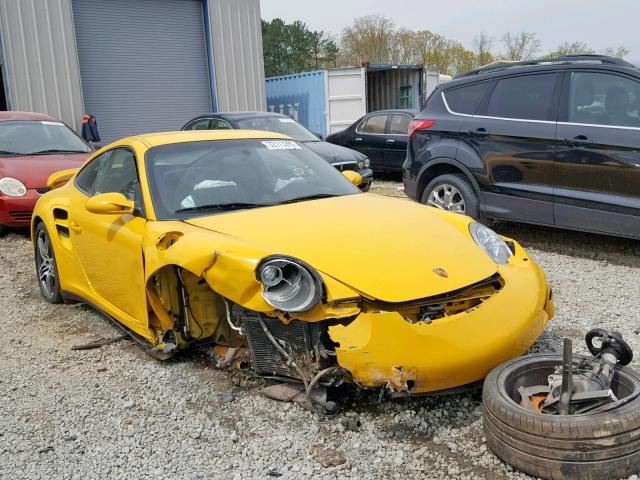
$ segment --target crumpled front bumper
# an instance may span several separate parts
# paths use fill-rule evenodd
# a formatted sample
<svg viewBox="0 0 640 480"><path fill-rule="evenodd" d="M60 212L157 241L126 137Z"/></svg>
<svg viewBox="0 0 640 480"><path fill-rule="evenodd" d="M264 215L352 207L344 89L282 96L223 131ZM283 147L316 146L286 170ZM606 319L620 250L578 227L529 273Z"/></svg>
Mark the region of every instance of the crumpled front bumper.
<svg viewBox="0 0 640 480"><path fill-rule="evenodd" d="M386 387L397 393L418 394L450 389L483 379L493 367L526 351L541 334L547 322L554 314L552 295L542 271L519 247L516 255L511 258L508 265L501 265L498 270L504 281L504 286L499 292L476 308L469 311L434 321L430 324L420 323L410 324L399 314L394 312L361 314L348 326L334 326L329 329L330 338L339 344L336 350L338 364L349 372L356 383L364 387Z"/></svg>

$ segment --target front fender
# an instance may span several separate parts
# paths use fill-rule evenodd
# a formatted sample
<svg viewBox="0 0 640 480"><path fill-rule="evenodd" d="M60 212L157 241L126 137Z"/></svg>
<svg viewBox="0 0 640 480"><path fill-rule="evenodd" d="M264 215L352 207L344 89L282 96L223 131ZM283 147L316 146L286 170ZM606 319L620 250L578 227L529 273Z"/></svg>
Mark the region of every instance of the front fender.
<svg viewBox="0 0 640 480"><path fill-rule="evenodd" d="M357 304L358 294L337 280L321 272L325 293L323 300L314 308L306 312L287 314L276 310L262 298L262 285L256 278L255 270L258 264L265 258L276 253L230 236L188 225L182 222L172 222L148 222L143 237L143 244L145 264L145 283L149 280L154 274L167 265L176 265L204 279L215 293L247 309L277 317L286 322L296 319L308 321L318 321L330 318L344 318L357 315L360 310Z"/></svg>

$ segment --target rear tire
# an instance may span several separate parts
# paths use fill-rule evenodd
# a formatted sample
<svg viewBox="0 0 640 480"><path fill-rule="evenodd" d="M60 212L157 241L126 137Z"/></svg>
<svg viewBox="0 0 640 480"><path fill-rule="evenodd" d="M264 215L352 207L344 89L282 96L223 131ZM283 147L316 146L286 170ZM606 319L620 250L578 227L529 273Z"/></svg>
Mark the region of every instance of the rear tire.
<svg viewBox="0 0 640 480"><path fill-rule="evenodd" d="M613 410L601 413L578 415L558 415L538 414L525 409L516 403L512 396L518 385L516 377L522 381L523 375L537 375L543 382L549 365L561 365L562 355L544 354L536 354L517 358L499 365L485 379L483 390L483 415L484 431L488 446L499 458L521 471L537 477L548 479L589 479L594 480L627 478L640 472L640 396ZM612 387L619 388L623 384L628 392L640 388L640 374L632 369L616 367L617 373Z"/></svg>
<svg viewBox="0 0 640 480"><path fill-rule="evenodd" d="M60 286L59 277L53 246L51 240L44 223L41 222L36 226L34 238L35 238L35 253L36 273L41 294L47 301L54 304L58 304L63 302Z"/></svg>
<svg viewBox="0 0 640 480"><path fill-rule="evenodd" d="M445 174L435 178L429 182L422 195L421 199L421 203L438 208L470 216L475 219L479 219L479 201L471 185L464 175L460 174Z"/></svg>

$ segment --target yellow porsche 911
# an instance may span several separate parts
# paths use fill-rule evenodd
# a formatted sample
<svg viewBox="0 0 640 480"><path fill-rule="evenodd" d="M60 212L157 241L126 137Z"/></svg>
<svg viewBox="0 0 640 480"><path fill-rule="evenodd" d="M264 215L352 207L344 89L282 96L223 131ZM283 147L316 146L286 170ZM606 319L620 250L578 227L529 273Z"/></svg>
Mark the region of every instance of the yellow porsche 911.
<svg viewBox="0 0 640 480"><path fill-rule="evenodd" d="M163 358L188 347L212 347L224 365L244 358L257 373L270 377L299 380L308 389L349 381L360 387L384 388L395 395L418 394L449 389L480 380L496 365L524 352L539 336L553 312L552 299L543 272L518 244L467 217L400 199L359 192L355 172L341 173L300 143L275 133L233 130L148 134L120 140L94 153L79 170L58 172L48 179L54 190L41 197L33 213L32 233L40 290L48 302L82 301L92 305L120 323L155 356Z"/></svg>

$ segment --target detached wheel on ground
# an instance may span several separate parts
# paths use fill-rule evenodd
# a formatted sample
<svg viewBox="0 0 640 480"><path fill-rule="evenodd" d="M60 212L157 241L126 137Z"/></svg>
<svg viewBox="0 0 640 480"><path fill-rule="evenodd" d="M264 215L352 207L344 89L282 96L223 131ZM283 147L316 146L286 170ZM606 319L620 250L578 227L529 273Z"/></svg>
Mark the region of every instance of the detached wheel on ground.
<svg viewBox="0 0 640 480"><path fill-rule="evenodd" d="M611 409L606 411L568 415L539 413L531 411L520 404L522 387L534 384L544 384L563 362L563 355L537 354L514 359L496 367L485 379L483 394L484 431L488 446L500 458L517 469L537 477L548 479L615 479L626 478L640 471L640 374L632 369L616 366L610 388L620 401ZM574 355L573 359L574 365L591 358Z"/></svg>
<svg viewBox="0 0 640 480"><path fill-rule="evenodd" d="M421 203L445 210L463 214L470 216L476 219L479 217L479 204L478 199L472 187L464 175L458 174L446 174L437 177L430 181L425 189L421 198Z"/></svg>
<svg viewBox="0 0 640 480"><path fill-rule="evenodd" d="M36 270L38 278L38 284L42 295L48 302L56 304L63 302L60 287L58 273L54 252L50 237L44 223L39 223L36 228L35 233L35 256Z"/></svg>

